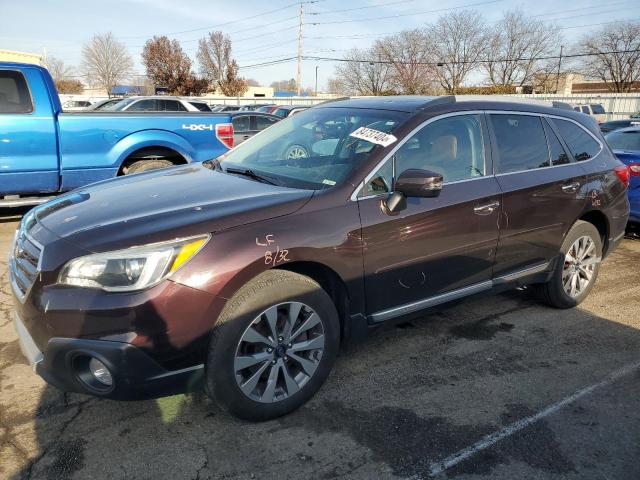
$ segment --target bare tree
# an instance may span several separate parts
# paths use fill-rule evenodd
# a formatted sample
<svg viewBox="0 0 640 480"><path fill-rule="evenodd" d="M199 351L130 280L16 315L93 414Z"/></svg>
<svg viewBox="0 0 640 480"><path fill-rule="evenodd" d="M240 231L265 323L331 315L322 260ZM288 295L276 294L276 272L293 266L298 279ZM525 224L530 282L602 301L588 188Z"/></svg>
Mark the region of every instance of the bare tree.
<svg viewBox="0 0 640 480"><path fill-rule="evenodd" d="M283 80L275 81L270 84L270 87L277 91L297 92L297 87L296 80L292 78L293 79L287 80Z"/></svg>
<svg viewBox="0 0 640 480"><path fill-rule="evenodd" d="M177 39L171 40L165 36L157 37L155 36L145 43L142 54L142 61L146 68L147 76L152 79L156 86L165 86L171 94L184 94L184 87L191 79L191 61L182 49Z"/></svg>
<svg viewBox="0 0 640 480"><path fill-rule="evenodd" d="M73 75L73 67L66 65L63 60L52 56L48 56L45 61L45 66L51 75L55 83L56 82L67 79Z"/></svg>
<svg viewBox="0 0 640 480"><path fill-rule="evenodd" d="M390 72L391 68L389 64L385 62L384 56L379 47L374 46L373 48L365 49L353 48L343 56L349 61L336 65L335 72L336 77L334 81L339 82L333 86L343 92L358 95L382 95L389 92L391 88L390 82L391 78Z"/></svg>
<svg viewBox="0 0 640 480"><path fill-rule="evenodd" d="M534 75L540 72L542 65L541 57L548 56L556 51L562 43L561 35L556 27L547 24L542 20L526 17L520 9L506 12L490 31L483 66L488 76L491 85L508 85L521 86L532 83Z"/></svg>
<svg viewBox="0 0 640 480"><path fill-rule="evenodd" d="M61 94L81 94L84 90L84 86L80 80L74 79L62 79L55 82L57 92Z"/></svg>
<svg viewBox="0 0 640 480"><path fill-rule="evenodd" d="M252 78L250 78L245 80L248 87L259 87L261 86L260 82Z"/></svg>
<svg viewBox="0 0 640 480"><path fill-rule="evenodd" d="M470 9L446 14L439 17L435 24L426 27L427 43L426 50L429 54L432 62L437 65L435 72L440 84L447 92L455 94L457 89L461 86L471 72L478 68L483 55L487 47L487 30L483 17L477 12Z"/></svg>
<svg viewBox="0 0 640 480"><path fill-rule="evenodd" d="M113 87L127 79L131 73L133 65L132 59L123 43L117 41L110 32L96 35L83 46L82 55L82 68L90 80L106 90L109 97Z"/></svg>
<svg viewBox="0 0 640 480"><path fill-rule="evenodd" d="M640 22L618 23L605 27L601 31L586 35L582 40L580 46L583 53L592 54L584 60L583 71L589 76L603 81L612 92L630 92L634 82L640 80Z"/></svg>
<svg viewBox="0 0 640 480"><path fill-rule="evenodd" d="M200 39L197 55L202 75L221 90L223 94L230 96L237 96L243 94L246 90L247 86L245 80L238 76L239 67L237 63L231 56L232 46L230 37L218 31L208 33L207 37Z"/></svg>

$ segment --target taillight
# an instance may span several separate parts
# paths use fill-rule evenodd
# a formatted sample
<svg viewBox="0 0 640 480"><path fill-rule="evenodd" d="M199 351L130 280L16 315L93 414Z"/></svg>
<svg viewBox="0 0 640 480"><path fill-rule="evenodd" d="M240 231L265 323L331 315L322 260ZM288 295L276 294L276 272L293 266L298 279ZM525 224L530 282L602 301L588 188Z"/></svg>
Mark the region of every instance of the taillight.
<svg viewBox="0 0 640 480"><path fill-rule="evenodd" d="M640 163L636 162L637 163L632 163L628 165L631 177L632 176L640 176Z"/></svg>
<svg viewBox="0 0 640 480"><path fill-rule="evenodd" d="M233 148L234 144L234 128L232 123L223 123L219 124L216 124L216 137L229 148Z"/></svg>
<svg viewBox="0 0 640 480"><path fill-rule="evenodd" d="M625 187L629 186L631 171L630 173L630 168L626 165L621 165L614 168L614 172L618 177Z"/></svg>

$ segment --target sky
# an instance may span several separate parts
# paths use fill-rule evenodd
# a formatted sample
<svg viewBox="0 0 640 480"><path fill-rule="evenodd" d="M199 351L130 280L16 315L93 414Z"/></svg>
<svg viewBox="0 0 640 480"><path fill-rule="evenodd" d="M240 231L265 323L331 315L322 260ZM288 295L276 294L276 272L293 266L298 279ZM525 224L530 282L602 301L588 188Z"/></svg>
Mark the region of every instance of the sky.
<svg viewBox="0 0 640 480"><path fill-rule="evenodd" d="M264 1L254 0L231 1L209 0L112 0L99 2L88 0L0 0L0 49L42 53L62 59L67 65L80 65L82 45L95 34L111 31L115 37L126 45L133 59L136 73L145 74L140 55L145 41L155 35L165 35L178 40L197 68L195 56L199 39L211 30L220 30L231 35L233 54L240 64L242 77L255 79L267 87L272 81L296 78L296 61L267 66L252 65L296 56L300 6L291 0ZM613 0L607 3L600 0L575 0L562 2L557 0L350 0L319 0L304 5L303 55L341 57L352 47L368 47L375 39L404 29L422 27L436 20L440 14L460 9L474 9L480 12L490 24L498 20L504 11L520 8L527 14L559 26L562 31L565 45L569 45L586 33L603 27L602 23L620 20L640 20L640 0ZM327 79L334 75L335 62L306 60L302 64L302 86L314 88L317 65L319 90L325 89Z"/></svg>

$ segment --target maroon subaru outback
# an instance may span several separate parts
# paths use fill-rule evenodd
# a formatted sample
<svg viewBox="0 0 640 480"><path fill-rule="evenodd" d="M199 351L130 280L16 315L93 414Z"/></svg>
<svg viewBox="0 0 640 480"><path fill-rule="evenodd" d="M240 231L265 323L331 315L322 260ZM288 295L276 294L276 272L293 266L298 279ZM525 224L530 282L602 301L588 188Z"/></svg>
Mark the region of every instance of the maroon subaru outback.
<svg viewBox="0 0 640 480"><path fill-rule="evenodd" d="M574 308L592 289L601 262L622 239L629 211L626 190L630 172L611 153L594 121L561 105L528 104L446 97L383 97L334 101L310 109L274 125L216 160L110 180L77 190L32 210L23 220L14 240L9 266L15 301L15 323L24 353L46 381L62 389L116 399L150 398L189 390L203 385L214 400L237 416L256 420L272 418L296 409L316 393L331 371L341 343L385 322L423 314L425 309L476 293L532 284L554 308Z"/></svg>

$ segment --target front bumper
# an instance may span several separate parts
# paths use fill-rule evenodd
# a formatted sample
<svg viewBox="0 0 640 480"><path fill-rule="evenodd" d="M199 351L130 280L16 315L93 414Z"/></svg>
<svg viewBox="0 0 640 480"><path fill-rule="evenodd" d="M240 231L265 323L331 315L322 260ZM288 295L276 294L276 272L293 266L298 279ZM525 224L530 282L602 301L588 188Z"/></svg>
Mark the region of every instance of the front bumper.
<svg viewBox="0 0 640 480"><path fill-rule="evenodd" d="M17 312L14 316L14 324L19 337L21 350L38 375L52 385L64 391L82 393L120 400L135 400L161 397L195 390L201 388L205 365L201 364L177 370L168 370L164 368L142 350L128 343L112 341L54 337L49 339L44 352L40 351ZM87 368L88 360L92 357L98 359L108 368L113 379L113 386L107 387L91 381L91 375Z"/></svg>

